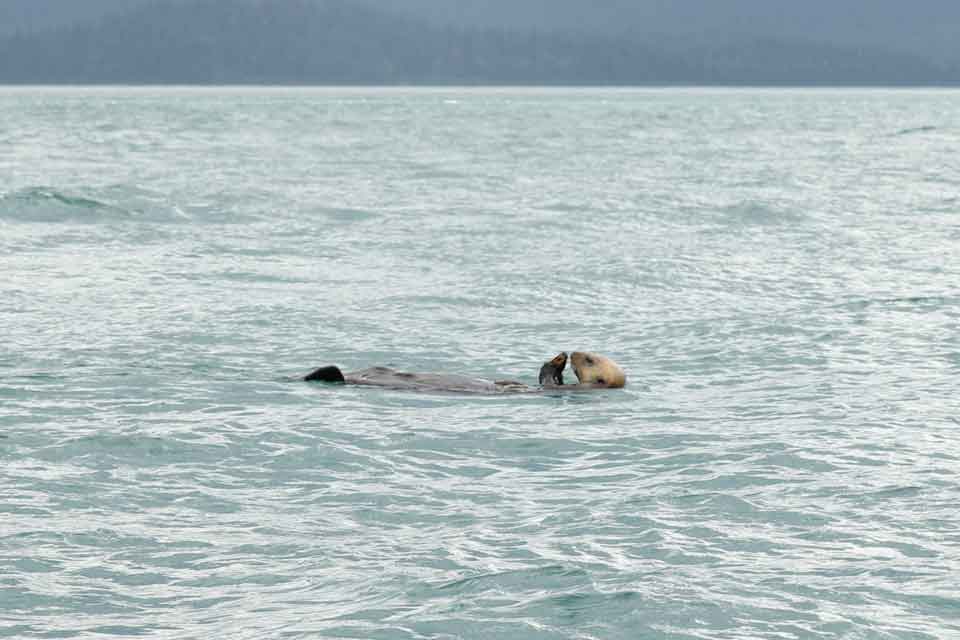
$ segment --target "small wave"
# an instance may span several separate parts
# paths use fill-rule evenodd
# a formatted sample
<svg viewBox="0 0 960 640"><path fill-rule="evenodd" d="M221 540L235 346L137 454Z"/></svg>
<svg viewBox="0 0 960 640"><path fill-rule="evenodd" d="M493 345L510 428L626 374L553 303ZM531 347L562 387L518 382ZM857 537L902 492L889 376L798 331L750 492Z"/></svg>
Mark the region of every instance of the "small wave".
<svg viewBox="0 0 960 640"><path fill-rule="evenodd" d="M24 223L98 223L106 221L123 221L132 220L160 222L183 221L187 216L175 206L165 203L160 195L134 187L124 186L102 189L102 196L83 195L50 187L31 187L0 194L0 220Z"/></svg>
<svg viewBox="0 0 960 640"><path fill-rule="evenodd" d="M775 226L801 222L805 220L804 216L798 212L781 209L758 203L744 202L734 205L723 207L720 211L724 218L729 222L745 226Z"/></svg>
<svg viewBox="0 0 960 640"><path fill-rule="evenodd" d="M469 179L469 175L465 173L452 170L438 169L424 170L414 172L408 177L412 180L422 181L441 180L464 180Z"/></svg>
<svg viewBox="0 0 960 640"><path fill-rule="evenodd" d="M93 199L69 194L46 187L34 187L20 190L0 196L0 218L25 222L46 222L68 220L74 220L95 217L100 213L113 209L110 205Z"/></svg>
<svg viewBox="0 0 960 640"><path fill-rule="evenodd" d="M904 486L900 487L891 487L861 494L858 497L868 498L878 500L900 498L907 498L914 497L922 492L923 488L916 486Z"/></svg>
<svg viewBox="0 0 960 640"><path fill-rule="evenodd" d="M105 217L127 216L127 212L122 208L91 198L67 193L48 187L32 187L0 195L0 218L16 222L95 222Z"/></svg>
<svg viewBox="0 0 960 640"><path fill-rule="evenodd" d="M437 585L436 589L442 591L455 591L461 593L480 593L494 589L503 589L509 586L517 587L532 586L543 589L546 583L555 588L560 588L575 585L585 580L589 576L582 568L571 566L549 565L547 566L499 572L483 573L467 576Z"/></svg>
<svg viewBox="0 0 960 640"><path fill-rule="evenodd" d="M953 305L958 301L958 297L954 295L917 295L886 298L852 300L840 303L835 308L859 311L872 307L880 307L916 309L938 309L948 305Z"/></svg>
<svg viewBox="0 0 960 640"><path fill-rule="evenodd" d="M86 463L103 465L126 464L136 461L137 465L154 466L161 466L176 460L186 462L208 462L222 457L224 445L218 442L189 441L143 434L110 434L83 435L47 446L37 451L38 458L50 462L82 461Z"/></svg>
<svg viewBox="0 0 960 640"><path fill-rule="evenodd" d="M362 222L378 218L381 216L374 212L365 210L340 207L323 207L316 210L318 213L325 216L328 220L344 223Z"/></svg>
<svg viewBox="0 0 960 640"><path fill-rule="evenodd" d="M921 126L902 129L896 132L893 136L901 136L922 133L927 133L937 131L938 127L930 125L924 125L926 126Z"/></svg>
<svg viewBox="0 0 960 640"><path fill-rule="evenodd" d="M553 201L551 202L547 202L541 205L540 208L546 211L564 213L575 213L583 211L584 207L582 203L575 202Z"/></svg>

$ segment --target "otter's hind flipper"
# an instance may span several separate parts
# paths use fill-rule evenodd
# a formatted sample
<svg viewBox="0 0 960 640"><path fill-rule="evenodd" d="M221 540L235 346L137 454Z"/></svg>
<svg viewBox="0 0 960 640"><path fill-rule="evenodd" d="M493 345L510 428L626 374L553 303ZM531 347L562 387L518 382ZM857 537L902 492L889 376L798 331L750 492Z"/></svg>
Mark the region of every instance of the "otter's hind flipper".
<svg viewBox="0 0 960 640"><path fill-rule="evenodd" d="M304 377L304 381L314 381L332 383L344 383L345 379L341 370L337 367L332 365L319 368Z"/></svg>

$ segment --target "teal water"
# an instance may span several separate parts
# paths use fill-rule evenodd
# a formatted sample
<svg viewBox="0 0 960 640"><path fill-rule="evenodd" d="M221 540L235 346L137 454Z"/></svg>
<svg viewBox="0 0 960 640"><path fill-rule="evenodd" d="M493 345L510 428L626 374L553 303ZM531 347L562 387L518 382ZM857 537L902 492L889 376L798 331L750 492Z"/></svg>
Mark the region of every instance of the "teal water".
<svg viewBox="0 0 960 640"><path fill-rule="evenodd" d="M960 638L960 414L956 397L960 352L960 92L857 90L633 90L43 89L0 89L0 636L22 638L121 637L194 638ZM630 376L626 390L568 395L477 397L310 385L293 379L322 363L360 369L374 364L535 382L540 363L560 350L589 349L614 357Z"/></svg>

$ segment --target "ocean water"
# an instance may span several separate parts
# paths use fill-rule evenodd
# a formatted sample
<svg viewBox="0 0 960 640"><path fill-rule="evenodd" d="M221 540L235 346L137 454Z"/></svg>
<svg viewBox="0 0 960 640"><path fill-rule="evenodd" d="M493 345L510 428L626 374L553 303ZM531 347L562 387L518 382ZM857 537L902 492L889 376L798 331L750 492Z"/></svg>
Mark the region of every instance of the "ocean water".
<svg viewBox="0 0 960 640"><path fill-rule="evenodd" d="M712 90L0 88L0 637L363 638L373 639L952 638L960 630L960 91ZM607 353L628 370L628 388L585 394L470 396L307 384L295 378L323 363L358 369L374 365L535 382L539 364L562 349Z"/></svg>

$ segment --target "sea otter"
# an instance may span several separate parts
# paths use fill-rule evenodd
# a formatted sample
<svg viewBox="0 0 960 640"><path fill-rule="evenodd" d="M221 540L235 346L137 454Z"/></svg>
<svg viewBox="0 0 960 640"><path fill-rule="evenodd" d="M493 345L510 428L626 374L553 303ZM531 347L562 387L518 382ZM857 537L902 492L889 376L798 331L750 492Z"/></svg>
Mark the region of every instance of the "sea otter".
<svg viewBox="0 0 960 640"><path fill-rule="evenodd" d="M336 366L320 367L304 377L305 381L381 387L402 390L463 393L486 394L539 392L549 390L581 390L623 387L626 379L622 369L608 358L591 353L575 352L571 358L580 384L565 386L562 374L568 359L566 352L562 352L542 365L539 375L540 386L530 386L520 382L506 380L492 381L459 375L427 373L409 373L378 366L345 374Z"/></svg>

